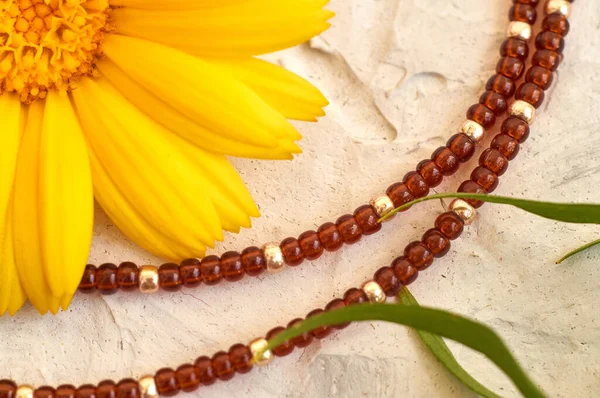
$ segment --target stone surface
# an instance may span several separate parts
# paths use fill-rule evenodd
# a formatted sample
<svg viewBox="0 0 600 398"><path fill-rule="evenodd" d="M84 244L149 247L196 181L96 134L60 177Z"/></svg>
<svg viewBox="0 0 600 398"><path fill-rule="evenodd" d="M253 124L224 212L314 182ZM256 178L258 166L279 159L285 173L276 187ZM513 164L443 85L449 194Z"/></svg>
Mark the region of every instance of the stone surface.
<svg viewBox="0 0 600 398"><path fill-rule="evenodd" d="M292 162L235 160L263 213L252 229L228 236L216 253L291 236L356 208L405 174L457 130L468 107L477 100L494 69L511 1L365 0L334 0L330 8L338 12L332 29L311 43L270 57L314 82L331 100L327 116L317 124L299 124L304 153ZM174 366L260 336L275 326L318 307L371 276L377 267L388 264L406 244L428 229L442 206L428 202L386 224L383 231L343 250L282 273L178 293L147 296L123 294L107 297L77 295L70 309L56 317L40 317L28 306L14 318L0 318L2 376L35 385L96 382L105 378L138 377L164 366ZM562 224L530 216L512 208L486 205L480 211L480 217L452 247L451 252L420 276L411 289L421 304L449 309L487 323L497 330L533 377L553 397L600 396L599 249L594 249L558 266L554 261L568 250L600 237L599 227ZM424 348L413 331L384 323L366 323L352 326L315 345L253 372L200 390L197 397L473 397L443 369ZM497 193L537 199L598 202L600 187L600 2L575 2L563 66L526 144L503 178ZM126 259L142 263L160 263L123 238L102 212L98 211L91 262L99 263ZM450 345L458 358L482 383L505 397L519 396L510 382L483 357L455 344ZM445 181L437 190L454 190L473 166L475 158L455 176Z"/></svg>

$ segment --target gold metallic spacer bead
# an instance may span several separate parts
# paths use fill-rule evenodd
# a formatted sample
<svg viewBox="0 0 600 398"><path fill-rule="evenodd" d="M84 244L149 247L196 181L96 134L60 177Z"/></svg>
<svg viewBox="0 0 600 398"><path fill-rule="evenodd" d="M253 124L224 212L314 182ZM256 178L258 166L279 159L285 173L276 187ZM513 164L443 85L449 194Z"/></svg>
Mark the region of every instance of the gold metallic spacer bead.
<svg viewBox="0 0 600 398"><path fill-rule="evenodd" d="M144 265L139 267L139 290L143 293L148 294L157 292L159 289L159 281L158 268L154 266L148 265Z"/></svg>
<svg viewBox="0 0 600 398"><path fill-rule="evenodd" d="M548 0L545 6L545 10L546 14L558 13L568 18L571 14L571 5L568 1L562 0Z"/></svg>
<svg viewBox="0 0 600 398"><path fill-rule="evenodd" d="M278 244L274 243L267 243L262 246L262 250L266 261L267 271L272 272L278 272L282 270L285 266L284 257L281 249Z"/></svg>
<svg viewBox="0 0 600 398"><path fill-rule="evenodd" d="M252 354L252 359L253 363L259 366L265 366L269 364L274 358L273 354L271 350L264 350L268 345L267 340L263 338L259 338L250 342L249 347Z"/></svg>
<svg viewBox="0 0 600 398"><path fill-rule="evenodd" d="M472 140L476 143L479 143L483 138L485 131L482 125L474 121L470 120L466 120L460 128L459 132L464 134L468 136Z"/></svg>
<svg viewBox="0 0 600 398"><path fill-rule="evenodd" d="M457 215L463 221L465 225L469 225L475 220L477 213L475 208L470 204L464 200L460 199L455 199L449 204L449 209Z"/></svg>
<svg viewBox="0 0 600 398"><path fill-rule="evenodd" d="M532 35L532 26L526 22L518 21L511 21L508 26L506 33L506 36L510 38L519 38L523 40L529 40Z"/></svg>
<svg viewBox="0 0 600 398"><path fill-rule="evenodd" d="M383 217L391 212L395 208L393 203L391 199L390 199L388 195L383 195L378 197L377 197L370 200L369 204L374 207L374 208L379 218ZM389 221L395 217L395 213L394 215L388 218L384 222Z"/></svg>
<svg viewBox="0 0 600 398"><path fill-rule="evenodd" d="M140 391L140 398L159 398L159 396L155 382L154 377L152 376L143 376L138 382L139 387Z"/></svg>
<svg viewBox="0 0 600 398"><path fill-rule="evenodd" d="M386 300L386 296L382 288L377 282L373 281L367 281L362 287L363 292L365 293L371 303L384 303Z"/></svg>
<svg viewBox="0 0 600 398"><path fill-rule="evenodd" d="M34 393L34 388L28 385L22 385L17 388L16 393L14 397L17 398L32 398Z"/></svg>
<svg viewBox="0 0 600 398"><path fill-rule="evenodd" d="M527 102L522 100L516 100L510 105L509 110L509 114L513 116L517 117L522 120L531 125L535 121L536 112L535 107Z"/></svg>

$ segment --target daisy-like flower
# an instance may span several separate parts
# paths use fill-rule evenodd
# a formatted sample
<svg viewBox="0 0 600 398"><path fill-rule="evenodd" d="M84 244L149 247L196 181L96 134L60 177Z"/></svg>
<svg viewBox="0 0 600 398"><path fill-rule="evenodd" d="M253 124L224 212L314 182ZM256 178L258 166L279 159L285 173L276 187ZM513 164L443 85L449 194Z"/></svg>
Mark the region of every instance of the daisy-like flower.
<svg viewBox="0 0 600 398"><path fill-rule="evenodd" d="M87 260L92 238L94 196L116 225L131 239L150 252L168 259L202 256L205 249L223 238L223 230L237 232L259 213L245 185L224 155L265 159L289 159L300 150L294 142L301 137L287 119L315 121L327 103L321 93L300 77L254 57L299 44L328 28L332 13L323 9L328 0L0 0L0 312L14 314L27 299L42 313L67 307L77 287Z"/></svg>

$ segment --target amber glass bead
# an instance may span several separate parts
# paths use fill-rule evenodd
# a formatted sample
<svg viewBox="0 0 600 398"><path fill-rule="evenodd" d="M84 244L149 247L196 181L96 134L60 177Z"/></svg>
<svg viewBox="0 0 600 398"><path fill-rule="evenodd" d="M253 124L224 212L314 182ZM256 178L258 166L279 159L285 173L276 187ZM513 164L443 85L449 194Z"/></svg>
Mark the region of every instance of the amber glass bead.
<svg viewBox="0 0 600 398"><path fill-rule="evenodd" d="M200 260L193 258L183 260L180 264L180 273L182 285L189 288L198 286L201 284L202 280Z"/></svg>
<svg viewBox="0 0 600 398"><path fill-rule="evenodd" d="M540 87L532 83L522 83L518 89L515 96L519 100L523 100L534 106L535 108L539 108L543 102L545 97L544 90Z"/></svg>
<svg viewBox="0 0 600 398"><path fill-rule="evenodd" d="M61 385L56 388L55 394L55 398L75 398L76 392L76 388L72 385Z"/></svg>
<svg viewBox="0 0 600 398"><path fill-rule="evenodd" d="M467 114L467 118L474 121L478 123L485 128L491 127L496 121L496 117L493 111L489 108L484 105L480 104L474 104L468 109Z"/></svg>
<svg viewBox="0 0 600 398"><path fill-rule="evenodd" d="M139 384L135 379L127 378L122 380L117 383L117 398L140 398Z"/></svg>
<svg viewBox="0 0 600 398"><path fill-rule="evenodd" d="M219 257L212 255L206 257L201 260L201 269L202 281L207 285L215 285L221 282L223 275Z"/></svg>
<svg viewBox="0 0 600 398"><path fill-rule="evenodd" d="M117 387L115 382L111 380L104 380L97 385L96 392L96 398L117 398Z"/></svg>
<svg viewBox="0 0 600 398"><path fill-rule="evenodd" d="M386 193L393 203L394 207L399 207L414 200L414 196L405 184L401 183L395 183L389 187L386 191ZM407 209L404 209L405 212Z"/></svg>
<svg viewBox="0 0 600 398"><path fill-rule="evenodd" d="M319 239L318 234L314 231L308 231L301 234L298 239L301 247L306 259L310 261L317 259L322 255L323 251L323 247Z"/></svg>
<svg viewBox="0 0 600 398"><path fill-rule="evenodd" d="M475 150L475 145L473 141L466 135L462 133L458 133L453 136L449 139L447 143L447 147L455 154L460 162L465 162L469 160L473 155Z"/></svg>
<svg viewBox="0 0 600 398"><path fill-rule="evenodd" d="M164 368L157 371L154 378L157 390L159 395L169 397L176 395L179 391L179 386L177 381L176 374L174 370L170 368Z"/></svg>
<svg viewBox="0 0 600 398"><path fill-rule="evenodd" d="M288 237L280 243L280 248L282 251L286 264L290 266L295 266L299 265L303 262L305 258L302 249L298 240L292 237Z"/></svg>
<svg viewBox="0 0 600 398"><path fill-rule="evenodd" d="M528 123L517 117L508 117L503 123L501 127L501 132L515 139L520 143L523 143L529 137L530 129Z"/></svg>
<svg viewBox="0 0 600 398"><path fill-rule="evenodd" d="M514 0L515 3L526 4L530 5L535 6L538 4L539 0Z"/></svg>
<svg viewBox="0 0 600 398"><path fill-rule="evenodd" d="M458 192L470 193L479 194L486 194L485 189L476 182L471 180L467 180L462 183L458 188ZM472 205L473 207L478 208L480 207L485 203L479 200L469 199L463 199Z"/></svg>
<svg viewBox="0 0 600 398"><path fill-rule="evenodd" d="M536 48L554 51L560 53L564 50L565 42L561 35L553 32L546 31L541 33L537 35L535 43L536 44Z"/></svg>
<svg viewBox="0 0 600 398"><path fill-rule="evenodd" d="M483 188L487 193L493 192L497 187L499 183L499 179L497 174L482 166L476 167L471 174L471 180L473 181Z"/></svg>
<svg viewBox="0 0 600 398"><path fill-rule="evenodd" d="M458 170L460 163L458 158L449 148L444 146L437 149L432 155L432 159L442 172L443 175L448 176L453 174Z"/></svg>
<svg viewBox="0 0 600 398"><path fill-rule="evenodd" d="M508 38L502 43L500 52L503 57L512 57L524 60L526 59L529 53L529 47L525 41L517 38Z"/></svg>
<svg viewBox="0 0 600 398"><path fill-rule="evenodd" d="M520 146L517 140L505 134L499 134L495 136L490 145L490 147L497 150L505 156L509 161L515 158L519 151Z"/></svg>
<svg viewBox="0 0 600 398"><path fill-rule="evenodd" d="M359 226L362 230L364 235L370 235L375 233L381 230L382 224L378 222L379 218L373 206L367 204L359 207L354 212L354 217Z"/></svg>
<svg viewBox="0 0 600 398"><path fill-rule="evenodd" d="M159 275L159 285L161 289L166 291L173 292L179 291L181 288L181 280L179 272L179 265L172 263L165 263L159 267L158 273Z"/></svg>
<svg viewBox="0 0 600 398"><path fill-rule="evenodd" d="M78 387L75 393L75 397L78 398L96 398L96 388L94 385L90 384L85 384Z"/></svg>
<svg viewBox="0 0 600 398"><path fill-rule="evenodd" d="M368 299L366 295L362 289L352 288L345 292L345 293L343 297L344 301L347 306L364 303L368 302Z"/></svg>
<svg viewBox="0 0 600 398"><path fill-rule="evenodd" d="M487 91L482 94L479 100L480 104L484 105L493 111L495 115L501 115L508 109L508 104L506 98L500 94L493 91Z"/></svg>
<svg viewBox="0 0 600 398"><path fill-rule="evenodd" d="M213 355L212 360L212 367L217 378L222 381L227 381L233 378L235 374L235 370L232 365L228 352L220 351Z"/></svg>
<svg viewBox="0 0 600 398"><path fill-rule="evenodd" d="M246 274L250 276L257 276L261 274L265 271L266 267L266 260L262 251L257 247L248 247L242 251L241 257L243 266L246 271Z"/></svg>
<svg viewBox="0 0 600 398"><path fill-rule="evenodd" d="M545 17L542 23L542 28L544 31L548 31L556 33L564 37L569 33L570 25L569 21L566 17L562 15L557 13L553 13Z"/></svg>
<svg viewBox="0 0 600 398"><path fill-rule="evenodd" d="M462 234L464 227L464 222L453 212L445 212L438 216L435 222L435 228L442 232L445 236L451 240L455 240Z"/></svg>
<svg viewBox="0 0 600 398"><path fill-rule="evenodd" d="M430 159L427 159L420 162L417 166L416 170L423 178L430 188L433 188L437 186L442 182L443 178L443 174L440 168Z"/></svg>
<svg viewBox="0 0 600 398"><path fill-rule="evenodd" d="M511 97L514 93L515 89L515 82L507 77L500 74L496 74L489 79L486 84L485 89L489 91L493 91L507 98Z"/></svg>
<svg viewBox="0 0 600 398"><path fill-rule="evenodd" d="M507 77L512 80L516 80L520 77L524 70L524 62L518 58L510 57L502 57L498 62L496 68L497 73L501 74Z"/></svg>
<svg viewBox="0 0 600 398"><path fill-rule="evenodd" d="M339 231L337 227L334 223L329 222L320 226L317 231L319 239L321 242L324 249L330 252L338 251L343 245L343 240Z"/></svg>
<svg viewBox="0 0 600 398"><path fill-rule="evenodd" d="M244 374L250 372L253 367L252 360L253 357L249 347L243 344L236 344L231 346L229 350L229 357L234 369L237 373Z"/></svg>
<svg viewBox="0 0 600 398"><path fill-rule="evenodd" d="M34 398L54 398L55 390L55 389L49 386L43 386L34 390L33 397ZM1 390L0 393L0 397L5 398L6 398L6 396L2 394Z"/></svg>
<svg viewBox="0 0 600 398"><path fill-rule="evenodd" d="M409 261L403 256L397 258L392 262L391 267L400 282L404 285L409 285L417 279L418 275L418 271L416 267Z"/></svg>
<svg viewBox="0 0 600 398"><path fill-rule="evenodd" d="M432 252L420 241L414 241L407 245L404 251L404 257L419 270L425 269L431 265L434 257Z"/></svg>
<svg viewBox="0 0 600 398"><path fill-rule="evenodd" d="M116 277L117 275L117 266L111 263L107 263L99 266L96 272L97 284L97 289L101 294L108 295L112 295L118 291L118 285Z"/></svg>
<svg viewBox="0 0 600 398"><path fill-rule="evenodd" d="M415 171L411 171L404 176L403 182L410 191L414 198L419 198L427 196L429 192L429 186L421 175Z"/></svg>
<svg viewBox="0 0 600 398"><path fill-rule="evenodd" d="M198 379L202 385L207 386L214 384L216 380L216 376L212 366L212 362L210 358L206 356L201 356L195 361L194 366Z"/></svg>
<svg viewBox="0 0 600 398"><path fill-rule="evenodd" d="M526 76L526 81L534 84L546 90L551 86L553 79L553 74L551 70L538 66L534 66L528 69Z"/></svg>
<svg viewBox="0 0 600 398"><path fill-rule="evenodd" d="M87 264L84 270L84 272L78 288L80 292L85 293L90 293L95 291L97 286L96 270L95 266L91 264Z"/></svg>
<svg viewBox="0 0 600 398"><path fill-rule="evenodd" d="M12 380L2 379L4 380L0 380L0 398L14 398L18 387L16 383L15 384Z"/></svg>
<svg viewBox="0 0 600 398"><path fill-rule="evenodd" d="M357 242L362 238L363 232L353 215L344 215L339 218L336 222L337 227L343 240L347 244L353 244Z"/></svg>
<svg viewBox="0 0 600 398"><path fill-rule="evenodd" d="M480 165L485 167L494 172L499 176L503 175L506 171L508 167L508 159L501 153L497 149L488 148L482 153L479 161Z"/></svg>
<svg viewBox="0 0 600 398"><path fill-rule="evenodd" d="M179 387L182 391L187 392L192 392L196 390L200 386L200 382L196 373L194 366L190 364L184 364L177 368L175 372L176 379Z"/></svg>
<svg viewBox="0 0 600 398"><path fill-rule="evenodd" d="M434 228L427 231L423 236L421 240L433 254L435 258L436 257L441 257L448 253L450 249L450 242L448 238L444 236L441 232Z"/></svg>
<svg viewBox="0 0 600 398"><path fill-rule="evenodd" d="M560 63L560 57L558 52L547 50L539 50L534 53L531 63L534 65L543 67L550 70L555 71L558 67Z"/></svg>
<svg viewBox="0 0 600 398"><path fill-rule="evenodd" d="M330 335L332 331L333 331L331 327L327 326L322 326L312 330L311 333L313 337L318 339L322 339ZM316 309L307 314L306 318L309 318L324 313L324 310L320 309Z"/></svg>
<svg viewBox="0 0 600 398"><path fill-rule="evenodd" d="M138 268L135 263L129 262L124 262L119 265L116 276L118 285L121 290L126 291L132 291L137 289L139 283L138 272Z"/></svg>
<svg viewBox="0 0 600 398"><path fill-rule="evenodd" d="M379 284L383 290L385 294L389 297L397 295L400 290L402 286L401 282L391 267L381 267L374 275L373 280Z"/></svg>
<svg viewBox="0 0 600 398"><path fill-rule="evenodd" d="M295 347L302 348L309 346L313 341L314 338L310 332L305 332L300 335L292 339L291 340L295 346ZM293 326L297 325L303 321L301 318L297 318L289 322L288 327L289 328L293 327Z"/></svg>
<svg viewBox="0 0 600 398"><path fill-rule="evenodd" d="M288 341L272 349L272 351L275 356L282 357L286 356L293 352L294 348L294 344L292 341ZM269 340L273 338L286 329L282 327L276 327L271 330L267 333L265 339Z"/></svg>
<svg viewBox="0 0 600 398"><path fill-rule="evenodd" d="M509 17L510 21L518 21L525 22L531 25L534 24L537 18L537 13L535 7L527 4L519 4L517 3L512 6L509 11Z"/></svg>
<svg viewBox="0 0 600 398"><path fill-rule="evenodd" d="M230 251L225 253L221 257L221 266L223 271L224 279L230 282L240 281L244 276L245 272L242 263L241 256L238 252Z"/></svg>
<svg viewBox="0 0 600 398"><path fill-rule="evenodd" d="M326 311L332 311L337 309L341 309L346 307L346 305L343 299L338 298L331 301L326 305L325 310ZM346 328L350 323L348 322L346 323L340 324L332 326L334 328L340 330Z"/></svg>

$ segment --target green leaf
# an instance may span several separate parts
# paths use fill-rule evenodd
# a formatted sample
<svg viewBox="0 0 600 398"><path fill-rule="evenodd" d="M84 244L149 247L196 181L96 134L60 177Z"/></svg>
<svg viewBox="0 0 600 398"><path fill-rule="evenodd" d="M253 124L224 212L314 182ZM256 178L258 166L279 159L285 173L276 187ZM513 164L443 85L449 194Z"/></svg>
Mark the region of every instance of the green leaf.
<svg viewBox="0 0 600 398"><path fill-rule="evenodd" d="M545 396L530 379L512 355L498 335L487 326L460 316L444 311L422 307L391 304L360 304L324 313L307 319L291 328L284 331L269 341L269 349L276 347L290 339L321 326L335 325L353 321L372 321L376 320L396 323L432 333L461 343L485 355L503 371L513 382L525 397L532 398L541 398Z"/></svg>
<svg viewBox="0 0 600 398"><path fill-rule="evenodd" d="M441 363L448 370L460 381L471 390L481 396L487 398L501 398L500 396L491 391L481 384L466 371L458 362L442 338L437 335L421 330L417 330L421 339L433 354ZM403 287L399 295L400 304L408 305L420 306L407 287Z"/></svg>
<svg viewBox="0 0 600 398"><path fill-rule="evenodd" d="M595 241L594 241L584 245L568 253L559 260L558 259L557 264L561 263L567 259L588 249L594 246L599 245L600 245L600 239Z"/></svg>
<svg viewBox="0 0 600 398"><path fill-rule="evenodd" d="M553 220L572 223L596 224L600 224L600 204L555 203L551 202L536 201L499 196L481 194L459 193L443 193L433 195L415 200L399 207L395 209L387 215L381 218L382 221L390 217L397 212L408 208L415 204L427 201L448 198L462 198L480 200L485 202L510 205L539 216Z"/></svg>

